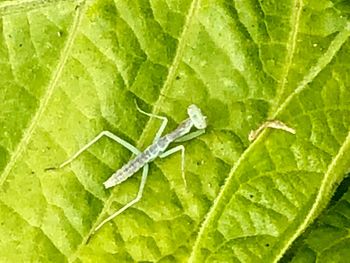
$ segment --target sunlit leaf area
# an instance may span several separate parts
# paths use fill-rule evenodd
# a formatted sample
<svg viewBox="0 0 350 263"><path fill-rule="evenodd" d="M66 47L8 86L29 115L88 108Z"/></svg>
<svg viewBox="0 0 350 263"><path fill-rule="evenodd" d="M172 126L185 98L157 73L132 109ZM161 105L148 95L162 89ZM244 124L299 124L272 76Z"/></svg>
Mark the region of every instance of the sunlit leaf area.
<svg viewBox="0 0 350 263"><path fill-rule="evenodd" d="M258 262L350 262L350 2L346 0L57 0L0 0L0 262L108 262L157 262L161 263L182 262L203 263ZM155 139L164 120L154 115L169 119L162 135L172 132L187 119L194 125L202 116L207 124L202 134L180 141L172 141L166 149L181 149L168 156L159 156L164 150L153 151L148 163L140 161L126 167L134 172L121 183L107 189L103 183L132 159L147 156L139 154L149 146L160 147ZM104 135L67 165L62 164L103 131L108 131L127 144L121 144ZM99 228L100 223L135 198L140 190L141 181L145 183L140 200ZM189 105L196 105L202 115L188 116ZM141 180L142 174L148 167L147 180ZM198 130L198 125L191 128L192 133Z"/></svg>

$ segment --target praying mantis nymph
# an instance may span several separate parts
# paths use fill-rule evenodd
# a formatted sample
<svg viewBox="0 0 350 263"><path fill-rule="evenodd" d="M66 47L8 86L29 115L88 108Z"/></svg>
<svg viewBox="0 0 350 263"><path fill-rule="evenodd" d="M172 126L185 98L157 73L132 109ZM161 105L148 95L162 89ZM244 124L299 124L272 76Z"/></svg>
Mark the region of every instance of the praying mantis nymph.
<svg viewBox="0 0 350 263"><path fill-rule="evenodd" d="M95 233L98 230L105 224L117 216L136 203L141 199L148 174L149 166L148 164L158 157L163 158L168 156L176 152L181 151L182 155L181 170L185 186L187 185L184 173L185 149L182 144L168 150L167 149L171 142L181 142L189 140L199 136L204 133L207 126L206 119L207 118L201 111L199 107L193 104L187 107L188 118L181 122L175 130L163 136L161 135L165 129L168 122L168 118L145 112L139 108L136 103L136 107L138 111L150 117L154 117L162 120L162 124L156 134L152 144L150 145L142 152L126 141L109 131L103 131L78 151L70 158L59 166L58 168L62 168L71 162L103 136L107 136L133 152L136 156L110 176L103 184L105 188L110 188L121 183L126 180L142 168L143 168L141 181L136 198L131 201L115 212L100 223L94 230ZM196 131L190 132L192 128L198 129Z"/></svg>

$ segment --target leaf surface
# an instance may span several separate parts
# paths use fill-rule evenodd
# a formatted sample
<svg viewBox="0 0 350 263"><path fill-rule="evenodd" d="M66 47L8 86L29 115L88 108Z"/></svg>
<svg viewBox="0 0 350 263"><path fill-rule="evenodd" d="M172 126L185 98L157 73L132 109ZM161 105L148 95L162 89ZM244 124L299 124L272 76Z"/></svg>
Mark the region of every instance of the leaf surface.
<svg viewBox="0 0 350 263"><path fill-rule="evenodd" d="M346 177L338 187L336 192L332 199L329 206L309 228L293 245L280 261L283 262L313 262L317 261L322 262L341 262L345 260L349 257L349 223L350 211L349 207L350 199L350 193L349 189L350 177Z"/></svg>
<svg viewBox="0 0 350 263"><path fill-rule="evenodd" d="M0 261L7 262L146 262L276 262L285 255L287 250L329 203L336 185L340 183L350 167L350 61L350 4L346 1L259 1L255 0L217 1L141 1L33 1L0 1L1 28L0 41L0 184ZM136 110L135 99L145 111L169 117L168 133L186 118L186 107L192 103L197 104L208 117L208 128L203 136L184 143L186 150L186 188L181 177L180 156L176 154L151 163L149 176L141 201L106 225L93 236L93 230L102 220L136 196L140 180L140 173L110 190L105 190L102 183L133 156L128 150L106 138L102 139L68 166L58 170L47 169L63 162L101 131L109 130L142 150L151 143L161 123L156 119L145 116ZM266 129L251 144L248 140L248 133L268 119L278 119L296 130L295 135L280 130ZM306 261L308 254L299 256Z"/></svg>

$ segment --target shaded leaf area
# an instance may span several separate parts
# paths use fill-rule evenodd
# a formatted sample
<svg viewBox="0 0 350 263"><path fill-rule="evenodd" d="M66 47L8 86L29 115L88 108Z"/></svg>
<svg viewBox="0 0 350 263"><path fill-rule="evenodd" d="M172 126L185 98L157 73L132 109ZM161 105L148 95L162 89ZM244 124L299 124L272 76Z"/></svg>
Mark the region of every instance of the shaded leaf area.
<svg viewBox="0 0 350 263"><path fill-rule="evenodd" d="M310 227L295 243L281 261L282 262L346 262L350 255L349 247L350 245L350 241L349 237L350 229L350 177L346 177L337 189L335 196L341 197L337 200L332 199L333 203Z"/></svg>
<svg viewBox="0 0 350 263"><path fill-rule="evenodd" d="M268 262L278 260L292 243L329 201L335 184L341 181L349 166L350 93L349 88L350 47L349 4L345 1L198 1L129 1L93 0L85 2L49 2L44 5L28 2L24 9L21 3L10 8L1 3L0 77L0 222L0 255L0 261L9 262L133 262L137 261L166 262L184 262L190 259L197 262ZM169 131L185 118L187 105L195 102L208 117L209 126L204 136L185 143L187 188L183 185L179 155L153 162L142 200L91 236L93 228L108 215L135 197L139 184L139 174L110 190L105 190L102 184L112 173L131 158L131 153L120 145L104 138L64 169L54 170L46 169L60 164L102 130L109 130L141 149L151 143L160 123L141 114L136 110L134 99L144 110L169 117ZM249 132L267 119L277 118L297 130L296 136L276 129L265 131L251 145L247 138Z"/></svg>

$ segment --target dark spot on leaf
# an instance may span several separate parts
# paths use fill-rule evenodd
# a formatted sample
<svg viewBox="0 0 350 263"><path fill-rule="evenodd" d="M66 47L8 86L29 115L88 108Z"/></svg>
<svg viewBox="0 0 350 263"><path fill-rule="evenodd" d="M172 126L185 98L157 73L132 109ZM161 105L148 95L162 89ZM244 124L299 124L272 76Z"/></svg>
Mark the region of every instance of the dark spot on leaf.
<svg viewBox="0 0 350 263"><path fill-rule="evenodd" d="M269 247L270 246L268 242L267 244L264 245L267 247Z"/></svg>
<svg viewBox="0 0 350 263"><path fill-rule="evenodd" d="M342 182L338 185L334 194L331 201L334 202L336 202L342 198L343 196L348 190L350 186L350 177L348 174L348 176L344 178Z"/></svg>
<svg viewBox="0 0 350 263"><path fill-rule="evenodd" d="M249 197L252 198L255 196L252 194L250 194Z"/></svg>
<svg viewBox="0 0 350 263"><path fill-rule="evenodd" d="M56 170L58 168L56 167L48 167L44 169L45 173L47 171L53 170Z"/></svg>
<svg viewBox="0 0 350 263"><path fill-rule="evenodd" d="M178 80L182 78L180 76L176 76L176 80Z"/></svg>
<svg viewBox="0 0 350 263"><path fill-rule="evenodd" d="M201 165L205 162L203 160L199 160L196 162L197 166L199 166Z"/></svg>
<svg viewBox="0 0 350 263"><path fill-rule="evenodd" d="M22 47L24 45L21 43L20 42L19 47Z"/></svg>

